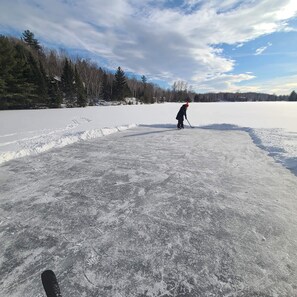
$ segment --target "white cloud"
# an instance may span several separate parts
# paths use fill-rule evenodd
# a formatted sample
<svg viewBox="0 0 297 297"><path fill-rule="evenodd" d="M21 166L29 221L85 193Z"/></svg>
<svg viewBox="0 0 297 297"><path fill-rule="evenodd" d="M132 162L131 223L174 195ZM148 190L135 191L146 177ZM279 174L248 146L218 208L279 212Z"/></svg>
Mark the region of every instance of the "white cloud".
<svg viewBox="0 0 297 297"><path fill-rule="evenodd" d="M263 0L259 1L221 0L184 0L184 5L193 9L183 11L183 7L171 9L165 6L172 1L159 0L155 1L147 0L140 1L136 0L74 0L70 1L49 0L39 1L35 0L7 1L0 0L0 10L1 28L11 28L20 32L26 29L33 31L38 38L52 44L56 43L60 46L87 50L105 59L109 65L101 65L108 66L120 65L124 70L156 77L171 82L179 78L197 86L204 84L207 77L217 77L216 80L208 80L206 85L217 84L229 89L238 88L236 84L251 78L246 73L235 76L228 74L234 69L235 61L225 57L219 45L223 43L232 44L238 47L251 40L263 35L278 31L285 31L291 29L285 21L297 14L296 0ZM257 50L258 54L262 53L270 44Z"/></svg>
<svg viewBox="0 0 297 297"><path fill-rule="evenodd" d="M293 90L297 90L297 75L293 75L291 76L287 76L270 79L261 80L261 82L256 84L257 83L249 83L240 87L240 91L243 92L249 92L249 91L266 93L279 95L290 94Z"/></svg>
<svg viewBox="0 0 297 297"><path fill-rule="evenodd" d="M268 42L266 46L261 47L257 49L256 50L254 55L259 55L263 53L268 47L272 46L272 43Z"/></svg>
<svg viewBox="0 0 297 297"><path fill-rule="evenodd" d="M255 80L257 79L252 73L248 73L238 75L220 74L216 76L210 77L208 79L202 80L200 77L199 83L193 86L203 92L255 92L272 94L281 95L290 94L293 90L297 91L297 75L287 76L270 79L265 79L258 82Z"/></svg>
<svg viewBox="0 0 297 297"><path fill-rule="evenodd" d="M255 76L249 73L237 74L231 74L217 73L212 76L204 77L205 78L199 77L197 77L197 82L194 86L194 88L196 88L202 92L236 92L239 87L235 84L245 81L251 80L255 78Z"/></svg>

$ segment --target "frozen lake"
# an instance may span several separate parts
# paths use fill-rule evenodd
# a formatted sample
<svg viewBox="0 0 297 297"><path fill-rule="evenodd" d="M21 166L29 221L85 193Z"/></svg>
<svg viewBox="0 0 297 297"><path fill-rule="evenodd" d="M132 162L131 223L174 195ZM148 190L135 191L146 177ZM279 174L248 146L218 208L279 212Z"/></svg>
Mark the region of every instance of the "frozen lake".
<svg viewBox="0 0 297 297"><path fill-rule="evenodd" d="M24 156L33 155L80 141L96 138L127 129L136 125L176 125L175 116L182 103L168 103L164 104L123 106L106 106L70 109L31 110L17 111L0 111L0 164L7 161ZM297 102L253 102L231 103L191 103L188 112L188 118L192 126L224 130L233 129L248 132L256 144L263 149L278 162L288 168L297 176Z"/></svg>

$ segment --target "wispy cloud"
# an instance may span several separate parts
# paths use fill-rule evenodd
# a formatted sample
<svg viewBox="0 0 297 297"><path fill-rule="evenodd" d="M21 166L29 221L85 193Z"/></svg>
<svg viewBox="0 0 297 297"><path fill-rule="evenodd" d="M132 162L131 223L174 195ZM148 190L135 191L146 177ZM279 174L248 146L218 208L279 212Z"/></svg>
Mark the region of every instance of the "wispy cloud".
<svg viewBox="0 0 297 297"><path fill-rule="evenodd" d="M297 14L297 5L295 0L263 0L259 1L225 0L184 0L182 5L178 6L174 0L142 0L79 0L64 1L58 0L39 0L6 1L0 0L0 17L1 21L0 30L4 31L10 29L21 32L26 29L32 30L41 41L57 46L72 49L84 49L106 61L104 67L113 67L118 64L127 71L143 74L165 80L170 83L179 78L189 82L200 92L200 85L205 85L208 77L217 77L217 80L208 80L207 85L216 89L216 83L230 89L237 88L236 84L252 77L245 73L235 76L230 74L234 69L236 61L224 55L221 44L230 44L239 47L252 40L269 33L285 31L290 29L286 21ZM258 49L255 54L260 54L271 45L267 45Z"/></svg>
<svg viewBox="0 0 297 297"><path fill-rule="evenodd" d="M290 94L293 90L297 90L297 75L293 75L291 76L287 76L279 77L271 79L267 79L261 80L261 82L256 83L252 81L249 83L242 85L237 88L242 92L258 92L274 94Z"/></svg>
<svg viewBox="0 0 297 297"><path fill-rule="evenodd" d="M268 42L266 46L261 47L257 49L256 50L254 54L255 55L259 55L263 53L268 47L272 46L272 43Z"/></svg>
<svg viewBox="0 0 297 297"><path fill-rule="evenodd" d="M255 78L255 76L250 73L236 74L230 74L218 73L204 78L198 77L200 78L195 80L198 82L194 86L194 88L198 88L204 92L230 92L237 91L239 88L236 84L240 82L251 80Z"/></svg>

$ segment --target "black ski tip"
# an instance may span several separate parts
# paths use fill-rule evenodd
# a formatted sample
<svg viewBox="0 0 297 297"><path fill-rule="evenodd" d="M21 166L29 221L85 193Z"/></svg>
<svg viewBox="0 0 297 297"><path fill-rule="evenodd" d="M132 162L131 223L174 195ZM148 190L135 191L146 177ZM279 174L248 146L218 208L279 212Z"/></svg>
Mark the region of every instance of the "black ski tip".
<svg viewBox="0 0 297 297"><path fill-rule="evenodd" d="M58 283L55 273L51 270L46 270L41 274L41 278L44 289L46 293L47 297L62 297Z"/></svg>

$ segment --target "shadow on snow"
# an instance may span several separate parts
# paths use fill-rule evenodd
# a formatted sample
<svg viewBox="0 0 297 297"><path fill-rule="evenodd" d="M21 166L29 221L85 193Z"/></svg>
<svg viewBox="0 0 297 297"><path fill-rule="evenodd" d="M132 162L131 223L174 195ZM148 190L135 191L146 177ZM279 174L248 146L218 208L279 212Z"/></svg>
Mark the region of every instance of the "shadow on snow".
<svg viewBox="0 0 297 297"><path fill-rule="evenodd" d="M161 130L146 132L133 134L131 135L126 135L123 137L131 137L147 135L152 134L157 134L161 133L168 132L176 131L176 125L170 124L154 124L152 125L139 125L139 127L154 128L163 129L165 130Z"/></svg>

